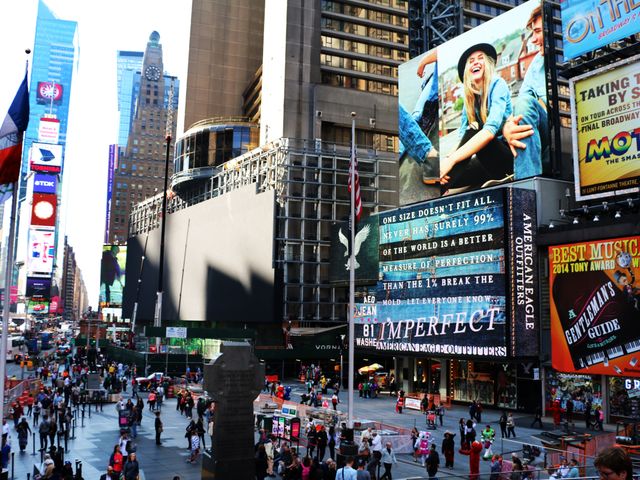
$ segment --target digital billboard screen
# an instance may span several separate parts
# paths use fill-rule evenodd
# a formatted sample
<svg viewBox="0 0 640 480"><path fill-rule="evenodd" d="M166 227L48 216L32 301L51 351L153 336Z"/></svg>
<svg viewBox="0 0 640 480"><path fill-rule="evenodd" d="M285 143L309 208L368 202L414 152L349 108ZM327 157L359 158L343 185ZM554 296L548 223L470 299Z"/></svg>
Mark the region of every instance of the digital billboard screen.
<svg viewBox="0 0 640 480"><path fill-rule="evenodd" d="M32 299L37 300L49 300L51 295L51 278L27 277L26 292L26 296Z"/></svg>
<svg viewBox="0 0 640 480"><path fill-rule="evenodd" d="M535 256L535 197L533 192L515 189L494 189L486 191L439 199L380 214L379 279L376 290L375 304L368 300L358 306L356 317L356 343L358 347L389 351L421 352L455 356L506 358L510 352L517 356L532 356L537 354L537 272ZM504 254L512 248L512 255Z"/></svg>
<svg viewBox="0 0 640 480"><path fill-rule="evenodd" d="M540 175L549 169L549 132L542 13L539 0L531 0L399 66L399 135L401 143L399 163L400 204L405 205L449 194L495 185ZM509 148L508 138L513 141L516 124L531 126L528 137L521 139L518 146Z"/></svg>
<svg viewBox="0 0 640 480"><path fill-rule="evenodd" d="M62 166L63 146L58 144L38 143L33 142L30 151L30 170L53 173L57 173L61 171Z"/></svg>
<svg viewBox="0 0 640 480"><path fill-rule="evenodd" d="M378 248L379 242L378 235L379 231L378 217L376 215L363 218L357 223L354 243L355 263L355 282L376 283L378 275ZM337 222L332 225L331 234L330 281L334 283L348 284L349 280L350 250L349 246L351 241L350 236L349 222Z"/></svg>
<svg viewBox="0 0 640 480"><path fill-rule="evenodd" d="M55 257L55 232L50 230L29 229L29 233L27 267L28 275L48 275L52 273L53 265Z"/></svg>
<svg viewBox="0 0 640 480"><path fill-rule="evenodd" d="M103 245L101 261L100 284L100 288L99 299L101 307L122 307L123 293L125 285L125 274L127 250L127 245Z"/></svg>
<svg viewBox="0 0 640 480"><path fill-rule="evenodd" d="M57 175L50 175L46 174L36 173L33 177L33 193L50 194L57 194Z"/></svg>
<svg viewBox="0 0 640 480"><path fill-rule="evenodd" d="M42 300L29 300L27 303L27 314L40 314L44 315L49 313L49 302Z"/></svg>
<svg viewBox="0 0 640 480"><path fill-rule="evenodd" d="M36 92L36 102L39 104L48 104L52 102L56 104L60 103L63 98L63 85L53 82L47 82L38 82Z"/></svg>
<svg viewBox="0 0 640 480"><path fill-rule="evenodd" d="M586 200L639 191L640 185L640 129L638 129L638 119L640 115L640 78L637 73L640 66L640 55L575 78L570 81L572 109L574 173L577 200Z"/></svg>
<svg viewBox="0 0 640 480"><path fill-rule="evenodd" d="M582 374L601 374L617 376L640 377L640 366L637 361L640 354L640 288L637 281L640 277L640 236L634 236L554 246L549 247L549 276L551 296L551 318L552 364L554 369L561 372L574 372Z"/></svg>
<svg viewBox="0 0 640 480"><path fill-rule="evenodd" d="M107 244L109 237L109 229L111 220L113 187L115 171L118 157L118 144L113 144L109 145L108 168L107 196L106 207L104 240Z"/></svg>
<svg viewBox="0 0 640 480"><path fill-rule="evenodd" d="M56 214L57 210L57 195L53 194L49 194L33 193L32 201L31 222L31 226L46 227L55 227L57 216Z"/></svg>
<svg viewBox="0 0 640 480"><path fill-rule="evenodd" d="M563 45L564 59L569 60L640 32L640 26L638 19L640 12L640 3L634 1L630 2L616 2L608 0L561 0L560 4L563 29Z"/></svg>

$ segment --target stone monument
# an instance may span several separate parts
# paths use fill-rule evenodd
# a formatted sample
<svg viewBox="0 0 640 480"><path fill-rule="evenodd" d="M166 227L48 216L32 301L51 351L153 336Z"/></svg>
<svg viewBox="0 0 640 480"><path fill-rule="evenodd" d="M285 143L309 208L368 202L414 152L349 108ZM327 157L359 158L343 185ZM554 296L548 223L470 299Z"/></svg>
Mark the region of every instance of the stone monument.
<svg viewBox="0 0 640 480"><path fill-rule="evenodd" d="M202 466L202 480L212 479L255 480L254 446L255 442L253 406L253 402L264 385L265 368L252 353L249 343L224 341L221 346L221 352L208 364L204 365L204 389L215 402L214 427L212 454L204 452Z"/></svg>

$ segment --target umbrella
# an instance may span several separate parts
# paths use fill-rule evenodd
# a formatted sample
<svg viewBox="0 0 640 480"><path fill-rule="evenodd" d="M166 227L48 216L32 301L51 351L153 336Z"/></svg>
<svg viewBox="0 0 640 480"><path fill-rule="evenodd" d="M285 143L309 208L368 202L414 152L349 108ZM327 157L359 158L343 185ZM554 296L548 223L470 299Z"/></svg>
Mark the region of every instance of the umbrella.
<svg viewBox="0 0 640 480"><path fill-rule="evenodd" d="M374 372L383 368L384 368L382 365L375 363L368 366L362 367L358 370L358 373L363 374L373 373Z"/></svg>

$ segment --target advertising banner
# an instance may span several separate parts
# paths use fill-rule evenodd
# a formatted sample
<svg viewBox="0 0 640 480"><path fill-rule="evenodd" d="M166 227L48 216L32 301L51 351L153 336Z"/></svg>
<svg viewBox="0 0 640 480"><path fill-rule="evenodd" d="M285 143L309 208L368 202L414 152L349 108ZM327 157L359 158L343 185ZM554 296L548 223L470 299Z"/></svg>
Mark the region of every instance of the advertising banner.
<svg viewBox="0 0 640 480"><path fill-rule="evenodd" d="M104 245L101 262L100 287L100 292L99 299L101 307L106 307L117 308L122 306L123 291L125 284L125 272L127 247L123 245Z"/></svg>
<svg viewBox="0 0 640 480"><path fill-rule="evenodd" d="M41 227L55 227L57 216L56 217L57 205L57 195L53 194L49 194L33 193L32 204L31 225Z"/></svg>
<svg viewBox="0 0 640 480"><path fill-rule="evenodd" d="M640 77L637 72L640 67L640 55L573 79L570 83L572 104L574 167L577 200L586 200L638 191L640 184L640 129L638 128L640 115Z"/></svg>
<svg viewBox="0 0 640 480"><path fill-rule="evenodd" d="M33 193L50 194L54 195L57 194L57 175L51 175L36 173L33 178Z"/></svg>
<svg viewBox="0 0 640 480"><path fill-rule="evenodd" d="M53 103L57 104L61 102L63 98L63 85L53 82L38 82L36 92L36 102L39 104L46 104Z"/></svg>
<svg viewBox="0 0 640 480"><path fill-rule="evenodd" d="M51 293L51 278L27 277L26 296L34 300L49 300Z"/></svg>
<svg viewBox="0 0 640 480"><path fill-rule="evenodd" d="M109 146L108 169L107 196L105 222L105 230L104 243L108 243L109 239L109 230L112 208L112 198L113 190L114 174L117 163L118 149L118 145L113 144Z"/></svg>
<svg viewBox="0 0 640 480"><path fill-rule="evenodd" d="M38 275L51 275L55 256L55 232L46 230L30 229L29 233L28 252L27 270L29 276Z"/></svg>
<svg viewBox="0 0 640 480"><path fill-rule="evenodd" d="M375 305L368 296L358 305L356 315L356 346L388 351L420 352L454 356L506 358L511 350L514 355L537 355L538 344L536 274L533 231L535 223L535 210L531 211L534 192L506 189L497 189L432 201L380 214L380 263ZM518 252L507 261L505 251L512 243ZM510 322L511 309L515 315Z"/></svg>
<svg viewBox="0 0 640 480"><path fill-rule="evenodd" d="M378 232L378 216L371 216L362 219L356 226L355 243L355 276L356 282L375 283L378 277L378 247L379 243ZM331 234L330 282L346 284L349 282L350 238L349 222L337 222L332 225Z"/></svg>
<svg viewBox="0 0 640 480"><path fill-rule="evenodd" d="M549 269L550 273L552 361L553 368L558 371L633 377L640 377L640 366L637 361L640 356L640 287L637 280L640 276L640 236L634 236L549 247Z"/></svg>
<svg viewBox="0 0 640 480"><path fill-rule="evenodd" d="M27 313L30 314L41 314L41 315L49 313L49 305L48 301L40 300L29 300L27 304Z"/></svg>
<svg viewBox="0 0 640 480"><path fill-rule="evenodd" d="M31 147L30 152L30 170L53 173L58 173L61 171L62 163L62 145L58 145L34 142Z"/></svg>
<svg viewBox="0 0 640 480"><path fill-rule="evenodd" d="M60 123L59 119L43 117L40 121L38 129L38 142L50 144L58 144L59 140Z"/></svg>
<svg viewBox="0 0 640 480"><path fill-rule="evenodd" d="M539 0L531 0L413 59L399 67L399 134L401 143L399 164L400 204L405 205L436 197L485 187L540 175L549 169L549 130L542 14ZM515 125L512 115L522 124L531 125L531 135L521 140L525 148L514 147L513 153L506 140L511 139Z"/></svg>
<svg viewBox="0 0 640 480"><path fill-rule="evenodd" d="M609 0L561 0L560 4L563 29L563 43L564 59L569 60L624 38L640 32L640 3L633 1L616 2Z"/></svg>

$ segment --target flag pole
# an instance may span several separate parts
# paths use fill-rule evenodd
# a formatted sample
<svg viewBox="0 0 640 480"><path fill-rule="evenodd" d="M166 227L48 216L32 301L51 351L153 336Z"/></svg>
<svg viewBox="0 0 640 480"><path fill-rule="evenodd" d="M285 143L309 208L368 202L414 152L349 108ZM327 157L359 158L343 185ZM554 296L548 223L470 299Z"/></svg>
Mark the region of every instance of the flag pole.
<svg viewBox="0 0 640 480"><path fill-rule="evenodd" d="M8 332L8 328L10 309L10 295L13 265L14 241L18 199L18 182L14 182L12 188L10 227L6 256L6 261L4 289L4 295L2 315L2 339L0 347L0 408L2 408L2 418L4 418L5 384L6 371L7 343L9 337Z"/></svg>
<svg viewBox="0 0 640 480"><path fill-rule="evenodd" d="M353 428L354 416L354 366L355 362L354 357L354 321L355 297L355 257L354 253L355 237L355 193L356 189L355 178L355 157L356 153L355 136L355 122L356 112L351 112L352 121L351 132L351 145L350 180L350 242L349 273L349 312L348 319L349 323L348 334L348 411L347 424L349 428Z"/></svg>

